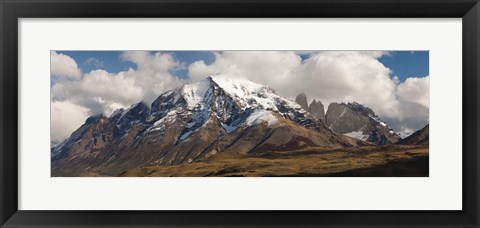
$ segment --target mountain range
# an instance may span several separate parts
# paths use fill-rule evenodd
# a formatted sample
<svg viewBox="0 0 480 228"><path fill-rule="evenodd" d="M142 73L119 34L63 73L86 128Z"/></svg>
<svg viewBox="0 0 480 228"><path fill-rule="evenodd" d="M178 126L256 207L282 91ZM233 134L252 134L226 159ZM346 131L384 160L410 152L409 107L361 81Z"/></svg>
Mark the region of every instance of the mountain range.
<svg viewBox="0 0 480 228"><path fill-rule="evenodd" d="M340 129L345 130L338 123L346 115L339 115L335 123L334 114L323 115L323 105L315 100L306 110L304 106L277 95L272 88L244 79L233 79L221 76L211 76L201 81L191 83L163 93L150 105L141 102L133 105L129 109L118 109L108 117L103 115L92 116L67 139L51 149L52 176L117 175L127 170L144 166L159 166L187 164L208 158L220 153L253 154L264 154L273 151L294 151L309 148L324 148L333 149L366 146L389 141L381 137L378 141L373 136L365 141L344 134ZM347 113L354 112L356 108L348 108ZM334 128L326 126L333 123ZM377 118L375 114L370 119Z"/></svg>
<svg viewBox="0 0 480 228"><path fill-rule="evenodd" d="M139 167L174 166L183 165L207 160L220 154L225 155L229 154L255 156L262 156L278 152L291 154L312 149L330 150L378 146L393 144L428 146L428 125L423 129L402 140L398 135L369 108L357 103L331 103L325 113L323 104L319 101L314 100L308 105L306 94L302 93L293 101L280 96L271 88L245 79L220 76L211 76L201 81L191 83L163 93L150 105L140 102L126 109L118 109L109 116L99 115L90 117L62 143L51 148L52 176L115 176Z"/></svg>

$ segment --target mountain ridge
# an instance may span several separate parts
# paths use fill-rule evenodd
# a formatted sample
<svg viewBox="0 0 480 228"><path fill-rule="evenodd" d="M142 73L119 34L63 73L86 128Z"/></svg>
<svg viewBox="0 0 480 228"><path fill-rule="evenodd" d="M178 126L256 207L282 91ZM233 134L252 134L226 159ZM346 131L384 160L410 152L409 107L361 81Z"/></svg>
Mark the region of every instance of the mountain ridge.
<svg viewBox="0 0 480 228"><path fill-rule="evenodd" d="M429 144L429 124L426 125L426 126L418 130L412 134L405 138L399 141L398 144L409 145L424 146L428 146Z"/></svg>
<svg viewBox="0 0 480 228"><path fill-rule="evenodd" d="M394 144L401 140L400 136L391 128L386 123L380 119L374 111L368 107L356 102L346 103L336 103L334 102L329 105L326 115L326 125L335 132L371 142L377 145L381 145Z"/></svg>
<svg viewBox="0 0 480 228"><path fill-rule="evenodd" d="M52 149L52 174L56 176L78 175L79 172L94 172L115 175L125 170L147 165L172 165L189 163L225 152L240 153L257 153L270 151L293 150L309 147L341 148L370 144L345 136L336 134L294 102L277 95L273 89L244 79L234 79L218 76L211 76L201 81L188 84L162 94L149 106L141 102L133 105L128 109L117 110L108 117L102 115L90 118L66 140Z"/></svg>
<svg viewBox="0 0 480 228"><path fill-rule="evenodd" d="M336 102L330 103L326 113L324 113L324 109L321 101L316 101L315 98L308 107L308 100L305 93L300 93L295 99L298 104L305 110L325 124L328 128L337 133L351 137L378 145L383 145L394 144L400 141L401 137L391 128L388 127L386 123L381 120L373 110L366 106L356 102L344 102L338 103Z"/></svg>

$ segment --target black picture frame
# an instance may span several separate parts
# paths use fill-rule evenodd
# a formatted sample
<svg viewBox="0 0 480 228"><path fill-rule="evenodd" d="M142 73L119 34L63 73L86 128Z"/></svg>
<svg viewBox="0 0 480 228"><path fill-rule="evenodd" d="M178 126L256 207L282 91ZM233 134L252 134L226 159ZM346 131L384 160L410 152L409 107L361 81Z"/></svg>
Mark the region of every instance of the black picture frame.
<svg viewBox="0 0 480 228"><path fill-rule="evenodd" d="M76 0L0 0L1 27L0 86L0 127L1 162L0 177L0 227L166 227L361 227L479 227L479 164L479 100L480 94L479 79L480 5L477 0L230 0L145 0L141 1L129 0L110 1ZM168 17L212 17L216 18L247 17L296 17L397 18L462 18L463 95L463 177L463 210L459 211L30 211L18 210L18 114L18 18L76 18Z"/></svg>

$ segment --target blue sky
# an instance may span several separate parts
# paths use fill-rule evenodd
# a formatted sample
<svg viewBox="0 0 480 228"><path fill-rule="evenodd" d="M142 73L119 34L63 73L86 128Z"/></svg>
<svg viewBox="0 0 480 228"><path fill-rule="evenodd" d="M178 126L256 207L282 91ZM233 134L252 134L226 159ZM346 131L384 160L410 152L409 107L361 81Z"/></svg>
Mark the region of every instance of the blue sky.
<svg viewBox="0 0 480 228"><path fill-rule="evenodd" d="M429 75L429 51L392 51L389 55L385 55L378 59L383 64L392 70L392 76L397 75L401 83L404 82L407 77L423 77ZM128 70L129 68L136 69L136 65L131 62L122 60L122 51L57 51L58 53L62 53L71 57L77 62L79 68L85 73L97 69L103 69L111 73ZM212 52L206 51L164 51L173 55L177 61L184 63L184 68L174 70L173 74L185 79L189 76L186 67L195 61L202 60L208 65L215 61L215 56ZM308 55L301 55L302 59L308 58Z"/></svg>
<svg viewBox="0 0 480 228"><path fill-rule="evenodd" d="M397 51L389 53L391 55L384 55L378 60L393 71L393 75L397 75L402 82L408 77L423 77L429 75L429 51Z"/></svg>

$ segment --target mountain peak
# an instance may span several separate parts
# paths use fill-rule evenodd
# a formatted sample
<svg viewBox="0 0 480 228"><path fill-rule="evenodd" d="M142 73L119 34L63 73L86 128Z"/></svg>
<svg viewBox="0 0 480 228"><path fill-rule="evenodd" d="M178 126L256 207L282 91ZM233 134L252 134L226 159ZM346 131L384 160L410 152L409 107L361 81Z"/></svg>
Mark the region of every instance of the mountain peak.
<svg viewBox="0 0 480 228"><path fill-rule="evenodd" d="M105 117L103 114L101 114L97 115L91 116L87 118L84 124L90 124L96 122L101 119Z"/></svg>
<svg viewBox="0 0 480 228"><path fill-rule="evenodd" d="M380 145L390 144L398 142L401 138L377 116L373 110L366 106L355 102L341 103L332 103L330 104L326 114L326 122L329 128L335 132L359 139L360 139Z"/></svg>
<svg viewBox="0 0 480 228"><path fill-rule="evenodd" d="M325 122L325 114L324 107L321 101L317 101L314 99L311 103L309 107L308 106L308 110L313 117L317 119L319 119L324 122Z"/></svg>
<svg viewBox="0 0 480 228"><path fill-rule="evenodd" d="M185 84L181 87L178 95L179 95L183 97L183 98L186 102L188 106L188 107L193 108L203 101L208 94L207 93L213 85L213 79L214 78L210 77L208 78L197 82L186 84ZM176 100L178 100L178 96L177 96Z"/></svg>
<svg viewBox="0 0 480 228"><path fill-rule="evenodd" d="M208 78L217 84L217 85L228 93L232 95L240 97L248 95L255 94L261 90L264 90L275 94L274 90L266 86L252 81L245 78L235 78L223 75L215 75Z"/></svg>
<svg viewBox="0 0 480 228"><path fill-rule="evenodd" d="M164 124L171 124L171 121L179 116L184 119L189 119L182 131L178 141L187 140L193 133L212 122L218 122L224 129L228 133L232 132L244 123L254 113L265 115L273 111L283 118L297 122L303 125L308 125L312 128L319 127L311 117L295 103L276 94L274 90L261 84L253 82L245 78L234 78L223 75L212 75L204 79L196 82L186 84L176 89L166 92L158 97L152 104L152 108L150 114L147 118L147 123L155 123L148 131L157 131L157 129L165 128ZM251 123L258 123L263 121L254 121ZM263 120L263 117L258 120Z"/></svg>
<svg viewBox="0 0 480 228"><path fill-rule="evenodd" d="M308 110L309 106L308 108L308 103L307 99L306 94L302 92L298 95L297 96L295 100L304 110Z"/></svg>

